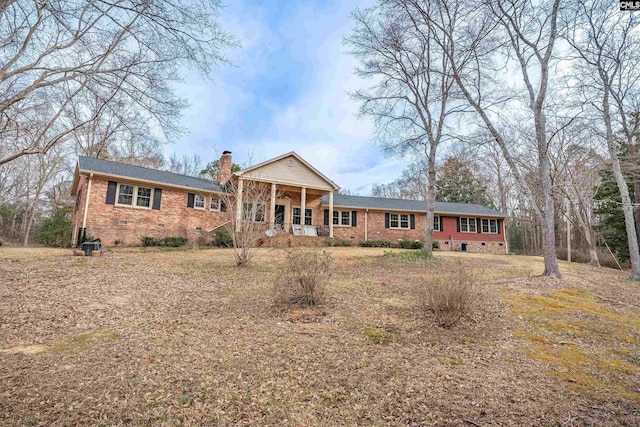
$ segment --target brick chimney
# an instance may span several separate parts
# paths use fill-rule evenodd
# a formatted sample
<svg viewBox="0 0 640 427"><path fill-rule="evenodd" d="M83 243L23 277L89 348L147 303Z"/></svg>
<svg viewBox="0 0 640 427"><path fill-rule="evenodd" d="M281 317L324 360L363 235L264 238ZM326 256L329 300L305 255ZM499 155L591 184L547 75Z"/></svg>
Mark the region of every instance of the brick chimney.
<svg viewBox="0 0 640 427"><path fill-rule="evenodd" d="M232 156L230 151L223 151L219 164L218 179L219 184L223 184L227 182L231 176Z"/></svg>

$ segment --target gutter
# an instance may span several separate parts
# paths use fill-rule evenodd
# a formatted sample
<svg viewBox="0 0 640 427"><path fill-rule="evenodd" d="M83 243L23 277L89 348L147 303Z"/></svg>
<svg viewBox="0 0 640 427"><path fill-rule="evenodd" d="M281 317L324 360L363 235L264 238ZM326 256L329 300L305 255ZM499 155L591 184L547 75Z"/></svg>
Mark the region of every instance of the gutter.
<svg viewBox="0 0 640 427"><path fill-rule="evenodd" d="M188 190L191 192L200 192L210 194L219 194L224 195L229 194L221 191L209 190L192 187L183 186L155 181L148 180L118 175L99 172L95 172L99 177L115 178L120 180L124 180L130 182L138 182L160 186L164 187L175 188L186 190ZM86 170L79 170L80 173L90 174L92 177L94 174L94 172Z"/></svg>

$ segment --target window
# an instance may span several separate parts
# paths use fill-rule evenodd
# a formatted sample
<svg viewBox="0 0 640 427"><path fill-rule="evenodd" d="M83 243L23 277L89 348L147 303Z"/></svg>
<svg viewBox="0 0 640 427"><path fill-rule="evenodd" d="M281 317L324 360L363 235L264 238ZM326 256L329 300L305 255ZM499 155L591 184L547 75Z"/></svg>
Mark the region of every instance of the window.
<svg viewBox="0 0 640 427"><path fill-rule="evenodd" d="M441 221L439 216L434 216L434 231L441 231L440 225L440 221Z"/></svg>
<svg viewBox="0 0 640 427"><path fill-rule="evenodd" d="M301 208L299 207L294 207L293 210L293 224L298 225L302 224L301 223ZM305 209L305 212L304 225L312 225L312 209Z"/></svg>
<svg viewBox="0 0 640 427"><path fill-rule="evenodd" d="M119 189L118 204L125 205L132 205L133 200L134 188L132 185L120 184Z"/></svg>
<svg viewBox="0 0 640 427"><path fill-rule="evenodd" d="M243 219L248 221L257 222L264 222L265 217L266 205L262 203L243 203Z"/></svg>
<svg viewBox="0 0 640 427"><path fill-rule="evenodd" d="M204 195L200 195L196 194L194 197L194 208L199 209L205 209L205 201L206 199Z"/></svg>
<svg viewBox="0 0 640 427"><path fill-rule="evenodd" d="M469 218L461 217L460 220L460 231L463 232L470 233L474 233L477 231L476 226L476 219L474 218Z"/></svg>
<svg viewBox="0 0 640 427"><path fill-rule="evenodd" d="M389 218L389 228L395 228L408 229L410 228L409 219L409 214L400 214L390 213Z"/></svg>
<svg viewBox="0 0 640 427"><path fill-rule="evenodd" d="M349 211L335 211L334 209L333 216L333 224L336 225L350 226L351 224L351 212Z"/></svg>
<svg viewBox="0 0 640 427"><path fill-rule="evenodd" d="M210 210L213 211L220 211L220 199L216 197L211 197L210 200Z"/></svg>
<svg viewBox="0 0 640 427"><path fill-rule="evenodd" d="M152 188L142 187L126 184L121 184L118 186L117 205L133 206L147 208L151 208Z"/></svg>
<svg viewBox="0 0 640 427"><path fill-rule="evenodd" d="M151 189L149 188L145 188L139 187L138 189L136 202L136 206L146 207L150 207L151 203Z"/></svg>
<svg viewBox="0 0 640 427"><path fill-rule="evenodd" d="M493 234L498 234L498 220L494 219L482 219L482 233Z"/></svg>
<svg viewBox="0 0 640 427"><path fill-rule="evenodd" d="M349 226L351 222L351 216L350 212L346 211L342 211L341 214L341 225L344 225Z"/></svg>

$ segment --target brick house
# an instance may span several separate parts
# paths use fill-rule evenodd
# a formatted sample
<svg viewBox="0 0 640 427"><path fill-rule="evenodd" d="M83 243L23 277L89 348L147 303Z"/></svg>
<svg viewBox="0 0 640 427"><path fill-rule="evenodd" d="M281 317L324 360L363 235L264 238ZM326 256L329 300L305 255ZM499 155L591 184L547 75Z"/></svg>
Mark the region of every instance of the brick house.
<svg viewBox="0 0 640 427"><path fill-rule="evenodd" d="M79 244L88 235L100 237L105 245L140 245L142 235L154 237L179 236L198 244L209 244L215 231L231 221L253 221L266 230L275 228L274 246L322 246L330 239L345 241L355 245L364 240L423 240L426 226L426 203L422 201L339 195L334 194L340 187L295 153L291 152L235 173L231 173L231 152L225 151L221 157L218 182L169 172L88 157L80 157L75 170L72 193L76 200L72 221L74 229L73 242ZM507 253L503 213L478 205L437 202L434 223L434 237L442 250L499 253ZM243 183L258 183L268 189L270 197L259 203L238 199L235 212L226 208L228 182L234 182L239 194L244 194Z"/></svg>

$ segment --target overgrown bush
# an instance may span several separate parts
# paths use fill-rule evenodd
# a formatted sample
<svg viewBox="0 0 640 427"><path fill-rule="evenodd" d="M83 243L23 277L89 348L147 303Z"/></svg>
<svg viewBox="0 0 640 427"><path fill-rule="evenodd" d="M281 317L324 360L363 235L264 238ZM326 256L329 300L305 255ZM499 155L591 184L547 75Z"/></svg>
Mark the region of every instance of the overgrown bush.
<svg viewBox="0 0 640 427"><path fill-rule="evenodd" d="M367 240L359 243L360 247L369 247L384 248L388 248L392 247L392 243L390 241L380 240Z"/></svg>
<svg viewBox="0 0 640 427"><path fill-rule="evenodd" d="M423 249L424 245L424 243L420 241L416 240L407 240L401 239L399 242L399 248L406 249Z"/></svg>
<svg viewBox="0 0 640 427"><path fill-rule="evenodd" d="M188 239L184 237L170 236L163 238L159 239L149 236L141 236L141 242L143 247L151 247L155 246L168 247L175 247L184 246L187 242Z"/></svg>
<svg viewBox="0 0 640 427"><path fill-rule="evenodd" d="M479 297L479 291L474 277L469 268L458 262L454 266L449 273L442 277L437 277L425 282L419 292L419 296L425 309L433 313L437 325L444 328L448 328L454 325L464 316L468 314L473 310L475 302Z"/></svg>
<svg viewBox="0 0 640 427"><path fill-rule="evenodd" d="M334 262L331 254L324 250L315 249L288 251L285 272L275 283L274 287L276 302L282 304L317 305L322 301L326 285L332 279L334 268Z"/></svg>
<svg viewBox="0 0 640 427"><path fill-rule="evenodd" d="M72 224L71 219L68 214L63 214L43 219L35 230L35 238L37 242L47 246L58 247L70 247L72 243Z"/></svg>
<svg viewBox="0 0 640 427"><path fill-rule="evenodd" d="M233 236L231 235L230 230L226 227L222 227L216 231L214 238L213 245L219 247L223 247L228 248L233 247Z"/></svg>

